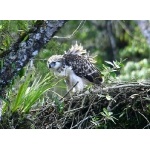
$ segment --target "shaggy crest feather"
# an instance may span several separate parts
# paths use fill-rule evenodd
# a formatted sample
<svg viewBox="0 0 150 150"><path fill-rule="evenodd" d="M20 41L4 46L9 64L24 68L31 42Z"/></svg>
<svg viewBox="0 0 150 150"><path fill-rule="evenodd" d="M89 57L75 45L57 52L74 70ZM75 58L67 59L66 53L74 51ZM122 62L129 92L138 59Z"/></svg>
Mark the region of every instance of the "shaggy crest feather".
<svg viewBox="0 0 150 150"><path fill-rule="evenodd" d="M96 63L95 57L97 56L92 57L94 56L89 56L89 53L85 50L87 49L83 49L83 47L80 42L80 45L78 45L77 40L75 45L71 45L73 46L66 52L64 53L68 55L69 54L78 55L83 57L87 59L92 63Z"/></svg>
<svg viewBox="0 0 150 150"><path fill-rule="evenodd" d="M75 45L71 45L73 46L65 53L67 54L80 55L86 54L87 52L88 51L84 50L82 44L81 46L81 42L79 46L77 42L77 40Z"/></svg>

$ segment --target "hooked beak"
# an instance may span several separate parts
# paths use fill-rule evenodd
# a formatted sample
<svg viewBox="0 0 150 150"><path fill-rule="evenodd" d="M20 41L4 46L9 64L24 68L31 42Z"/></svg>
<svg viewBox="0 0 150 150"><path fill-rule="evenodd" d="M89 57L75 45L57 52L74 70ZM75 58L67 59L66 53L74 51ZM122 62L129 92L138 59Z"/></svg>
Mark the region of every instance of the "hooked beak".
<svg viewBox="0 0 150 150"><path fill-rule="evenodd" d="M51 64L49 64L48 67L51 68Z"/></svg>
<svg viewBox="0 0 150 150"><path fill-rule="evenodd" d="M57 62L53 62L49 63L48 67L50 68L54 68L54 67L56 63Z"/></svg>

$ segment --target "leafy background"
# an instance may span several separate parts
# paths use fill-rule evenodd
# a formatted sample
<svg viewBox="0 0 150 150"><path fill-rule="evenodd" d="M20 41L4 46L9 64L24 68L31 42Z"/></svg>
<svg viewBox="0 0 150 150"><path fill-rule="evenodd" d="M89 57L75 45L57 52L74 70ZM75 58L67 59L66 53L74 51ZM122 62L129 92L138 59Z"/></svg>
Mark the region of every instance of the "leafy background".
<svg viewBox="0 0 150 150"><path fill-rule="evenodd" d="M19 115L29 114L30 111L44 105L50 101L58 104L60 111L63 104L59 104L59 99L63 97L66 92L66 88L63 80L53 76L53 75L48 69L46 63L47 59L51 56L55 54L62 54L70 48L72 44L75 44L75 42L81 43L86 50L93 56L96 56L96 65L103 74L105 79L105 83L125 81L125 82L134 81L138 81L149 80L150 74L150 48L146 40L143 36L136 22L134 21L123 21L119 20L117 21L103 20L95 21L97 20L79 21L68 21L58 34L54 38L41 50L39 55L35 58L31 60L27 66L22 69L17 77L7 91L7 96L3 103L3 113L6 117L3 121L5 125L9 128L16 127L16 123L14 122L9 123L9 126L7 123L12 116L16 113ZM0 21L0 55L7 51L11 45L11 44L15 42L19 36L28 31L34 25L35 21L20 20L16 21L11 20ZM1 68L3 65L3 59L1 56Z"/></svg>

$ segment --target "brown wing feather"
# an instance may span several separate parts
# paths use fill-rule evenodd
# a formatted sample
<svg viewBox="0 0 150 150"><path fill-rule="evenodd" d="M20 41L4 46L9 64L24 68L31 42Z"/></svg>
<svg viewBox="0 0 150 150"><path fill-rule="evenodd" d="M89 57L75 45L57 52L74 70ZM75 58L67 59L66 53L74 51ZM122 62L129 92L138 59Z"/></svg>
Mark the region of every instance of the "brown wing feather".
<svg viewBox="0 0 150 150"><path fill-rule="evenodd" d="M102 80L101 74L100 73L98 69L87 59L84 56L71 54L69 55L65 54L63 57L66 65L71 66L76 75L82 77L86 78L87 80L96 84L101 84Z"/></svg>

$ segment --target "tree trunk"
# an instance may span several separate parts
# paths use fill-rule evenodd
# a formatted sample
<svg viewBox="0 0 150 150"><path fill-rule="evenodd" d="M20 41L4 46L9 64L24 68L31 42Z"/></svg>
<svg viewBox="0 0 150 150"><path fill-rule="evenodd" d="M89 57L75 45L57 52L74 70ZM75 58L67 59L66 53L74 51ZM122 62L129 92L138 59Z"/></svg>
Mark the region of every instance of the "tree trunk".
<svg viewBox="0 0 150 150"><path fill-rule="evenodd" d="M2 67L0 71L0 96L3 97L4 97L5 93L5 89L10 83L11 85L12 80L18 73L29 61L32 58L36 55L37 55L40 50L45 44L49 42L49 41L60 28L64 25L66 21L37 21L32 29L30 29L28 33L24 34L23 36L19 38L17 42L10 47L8 51L0 56L3 61L3 63Z"/></svg>

